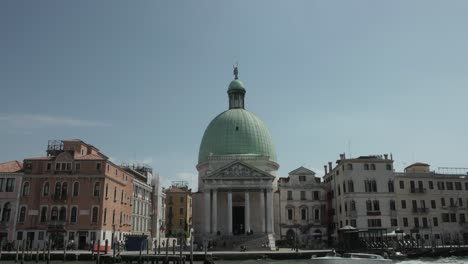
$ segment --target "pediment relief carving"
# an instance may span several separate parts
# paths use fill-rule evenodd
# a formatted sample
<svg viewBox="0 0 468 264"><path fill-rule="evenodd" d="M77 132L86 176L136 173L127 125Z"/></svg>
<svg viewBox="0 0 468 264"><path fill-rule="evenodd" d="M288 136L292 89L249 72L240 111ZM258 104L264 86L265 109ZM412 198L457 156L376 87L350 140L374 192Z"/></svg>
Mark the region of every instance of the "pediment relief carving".
<svg viewBox="0 0 468 264"><path fill-rule="evenodd" d="M208 176L209 177L213 177L234 178L269 178L274 177L268 173L259 171L244 164L240 163L236 163L226 168L221 169Z"/></svg>

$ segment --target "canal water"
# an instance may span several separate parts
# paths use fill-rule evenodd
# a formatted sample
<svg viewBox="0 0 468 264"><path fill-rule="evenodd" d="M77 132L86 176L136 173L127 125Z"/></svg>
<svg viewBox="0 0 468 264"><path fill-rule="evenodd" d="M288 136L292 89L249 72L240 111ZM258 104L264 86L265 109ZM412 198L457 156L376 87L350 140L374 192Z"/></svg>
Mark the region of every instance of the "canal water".
<svg viewBox="0 0 468 264"><path fill-rule="evenodd" d="M468 264L468 257L449 257L447 258L427 258L412 260L394 261L395 264ZM303 260L254 260L232 261L226 261L216 260L214 264L294 264L313 264L313 261L305 259ZM93 264L96 262L88 261L69 261L65 262L63 261L51 261L51 264ZM0 261L3 264L14 264L14 261ZM29 261L24 264L35 263L34 261ZM195 264L202 264L202 262L195 262ZM39 261L40 264L45 262Z"/></svg>

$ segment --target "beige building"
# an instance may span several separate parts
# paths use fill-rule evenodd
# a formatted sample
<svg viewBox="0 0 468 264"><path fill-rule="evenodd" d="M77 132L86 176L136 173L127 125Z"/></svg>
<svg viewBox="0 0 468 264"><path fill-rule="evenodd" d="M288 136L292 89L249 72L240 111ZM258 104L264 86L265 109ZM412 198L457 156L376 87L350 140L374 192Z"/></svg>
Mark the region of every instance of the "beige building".
<svg viewBox="0 0 468 264"><path fill-rule="evenodd" d="M330 225L329 231L332 235L335 242L337 238L339 229L345 226L351 226L361 230L366 230L369 232L379 232L382 230L389 230L397 228L397 214L395 206L394 180L393 159L386 154L382 156L378 155L362 156L355 158L346 159L345 154L341 154L334 168L331 162L325 168L326 173L324 180L327 184L329 192L329 203Z"/></svg>
<svg viewBox="0 0 468 264"><path fill-rule="evenodd" d="M415 163L405 168L404 173L395 173L395 191L397 198L398 222L398 227L407 234L411 234L413 238L419 239L427 244L432 242L438 244L452 240L459 240L463 239L468 242L468 179L466 171L454 170L446 169L447 173L438 173L431 171L429 164L421 163Z"/></svg>
<svg viewBox="0 0 468 264"><path fill-rule="evenodd" d="M165 190L166 198L166 232L167 236L176 236L184 232L188 232L191 226L192 218L192 194L186 182L173 182L172 186Z"/></svg>
<svg viewBox="0 0 468 264"><path fill-rule="evenodd" d="M23 163L18 161L9 161L11 162L0 163L0 246L15 239L16 225L18 202L23 173Z"/></svg>
<svg viewBox="0 0 468 264"><path fill-rule="evenodd" d="M275 194L275 204L279 210L275 210L279 219L276 232L280 240L287 240L292 243L297 236L297 241L302 247L311 248L315 248L324 244L324 240L327 240L327 229L328 225L327 221L326 198L326 185L322 183L320 178L315 176L315 172L303 167L301 167L290 172L288 177L278 179L278 190Z"/></svg>

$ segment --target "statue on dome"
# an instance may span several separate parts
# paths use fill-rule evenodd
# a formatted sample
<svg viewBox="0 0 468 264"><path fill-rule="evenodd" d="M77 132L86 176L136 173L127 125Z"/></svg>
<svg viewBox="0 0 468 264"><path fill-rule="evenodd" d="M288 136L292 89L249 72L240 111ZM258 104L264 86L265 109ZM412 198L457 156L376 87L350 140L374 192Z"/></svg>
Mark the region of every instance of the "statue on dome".
<svg viewBox="0 0 468 264"><path fill-rule="evenodd" d="M236 65L233 65L234 70L233 70L236 81L238 78L238 63L234 64Z"/></svg>

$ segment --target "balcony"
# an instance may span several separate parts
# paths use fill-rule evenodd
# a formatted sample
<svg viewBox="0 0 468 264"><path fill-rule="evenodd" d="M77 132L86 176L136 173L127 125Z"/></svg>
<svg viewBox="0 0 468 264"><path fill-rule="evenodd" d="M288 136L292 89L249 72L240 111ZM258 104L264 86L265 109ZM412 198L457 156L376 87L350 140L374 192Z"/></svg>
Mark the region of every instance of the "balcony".
<svg viewBox="0 0 468 264"><path fill-rule="evenodd" d="M415 213L427 213L429 212L429 208L420 208L414 207L416 208L412 208L412 212Z"/></svg>
<svg viewBox="0 0 468 264"><path fill-rule="evenodd" d="M48 224L48 231L51 232L58 232L65 231L65 221L53 221Z"/></svg>
<svg viewBox="0 0 468 264"><path fill-rule="evenodd" d="M320 220L318 219L309 219L308 221L308 225L311 226L321 226L322 224Z"/></svg>
<svg viewBox="0 0 468 264"><path fill-rule="evenodd" d="M53 194L52 196L52 200L55 201L59 202L63 202L67 200L67 196L65 193L64 195L58 194Z"/></svg>
<svg viewBox="0 0 468 264"><path fill-rule="evenodd" d="M410 193L426 193L426 188L410 188Z"/></svg>
<svg viewBox="0 0 468 264"><path fill-rule="evenodd" d="M367 211L367 216L380 216L381 214L381 212L379 211Z"/></svg>

